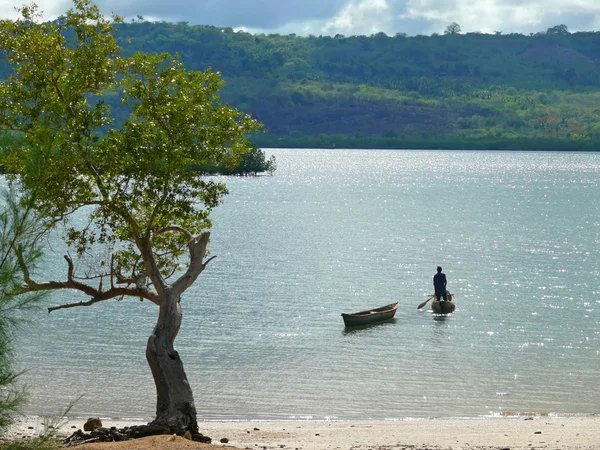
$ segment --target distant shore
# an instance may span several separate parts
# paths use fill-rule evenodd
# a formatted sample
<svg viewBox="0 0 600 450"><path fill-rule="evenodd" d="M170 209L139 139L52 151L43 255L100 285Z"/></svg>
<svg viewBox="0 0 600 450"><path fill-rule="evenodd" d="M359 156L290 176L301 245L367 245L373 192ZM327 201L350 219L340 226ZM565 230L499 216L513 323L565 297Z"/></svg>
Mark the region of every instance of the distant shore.
<svg viewBox="0 0 600 450"><path fill-rule="evenodd" d="M439 449L540 449L583 450L600 449L600 415L567 417L538 415L485 418L446 418L399 420L323 421L312 420L282 421L230 421L200 422L200 431L213 439L214 448L222 447L221 439L226 439L228 447L241 448L250 448L320 450L341 450L394 449L410 447L414 449L434 448ZM33 417L21 417L13 428L10 437L18 439L38 434L44 429L41 419ZM60 433L66 435L83 426L84 420L70 420L61 424ZM103 425L120 427L140 424L132 421L103 419ZM178 438L168 443L162 442L162 447L171 449L186 448ZM138 448L131 443L125 447L101 443L102 449L125 448ZM97 445L89 448L101 448Z"/></svg>
<svg viewBox="0 0 600 450"><path fill-rule="evenodd" d="M252 141L264 149L331 149L418 150L467 150L490 151L543 151L570 152L574 151L593 152L600 152L600 139L536 138L531 137L505 138L484 137L476 138L441 137L419 138L371 136L337 135L308 135L296 137L284 136L280 137L271 135L258 134L252 137Z"/></svg>

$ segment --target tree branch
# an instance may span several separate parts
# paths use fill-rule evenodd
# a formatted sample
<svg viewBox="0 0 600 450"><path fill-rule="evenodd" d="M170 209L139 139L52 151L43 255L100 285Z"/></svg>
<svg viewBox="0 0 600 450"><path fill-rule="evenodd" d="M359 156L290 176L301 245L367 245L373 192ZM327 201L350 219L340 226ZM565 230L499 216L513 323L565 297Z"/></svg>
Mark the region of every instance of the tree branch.
<svg viewBox="0 0 600 450"><path fill-rule="evenodd" d="M74 266L71 258L66 255L64 257L67 262L68 267L67 276L67 281L50 281L42 283L38 283L32 279L23 257L21 250L15 248L15 252L24 277L25 285L21 289L21 293L40 291L46 291L64 289L71 289L80 291L91 297L91 300L84 302L79 302L47 308L49 312L59 309L68 308L79 306L89 306L98 302L112 299L121 296L127 296L144 298L158 305L161 303L157 292L149 289L145 286L125 287L112 287L106 291L83 283L76 280L74 276Z"/></svg>
<svg viewBox="0 0 600 450"><path fill-rule="evenodd" d="M156 204L150 216L146 229L145 236L149 237L157 214L162 207L168 196L168 192L167 187L165 182L162 196Z"/></svg>
<svg viewBox="0 0 600 450"><path fill-rule="evenodd" d="M158 293L164 294L165 290L167 287L166 283L157 265L152 249L149 236L143 236L145 237L140 237L136 243L143 261L144 269L152 284ZM134 278L135 274L133 274Z"/></svg>
<svg viewBox="0 0 600 450"><path fill-rule="evenodd" d="M186 272L177 280L172 284L173 291L179 297L189 286L191 286L210 261L217 256L211 256L205 263L203 261L210 236L210 232L204 232L199 235L193 236L189 243L190 264Z"/></svg>
<svg viewBox="0 0 600 450"><path fill-rule="evenodd" d="M154 234L157 235L165 233L170 231L175 232L179 232L185 234L190 240L194 239L194 236L186 229L180 226L176 225L172 225L170 226L164 227L158 230L156 230Z"/></svg>
<svg viewBox="0 0 600 450"><path fill-rule="evenodd" d="M92 300L86 301L88 302L81 301L77 303L58 305L60 306L48 307L48 313L49 313L56 310L70 308L81 306L89 306L93 304L104 300L90 299Z"/></svg>

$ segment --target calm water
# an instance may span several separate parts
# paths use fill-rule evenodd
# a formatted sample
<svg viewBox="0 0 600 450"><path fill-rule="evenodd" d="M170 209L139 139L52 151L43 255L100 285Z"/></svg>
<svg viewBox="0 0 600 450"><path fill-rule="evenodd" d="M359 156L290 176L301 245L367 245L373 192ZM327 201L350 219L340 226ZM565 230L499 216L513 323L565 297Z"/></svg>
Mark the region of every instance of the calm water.
<svg viewBox="0 0 600 450"><path fill-rule="evenodd" d="M201 419L266 418L393 418L446 416L481 416L505 412L600 413L600 154L409 151L275 150L278 168L273 177L227 179L231 193L215 214L210 250L217 257L183 298L184 322L176 344L193 387L198 411ZM71 400L83 394L71 414L119 417L152 417L154 409L154 386L144 358L146 340L155 323L157 308L149 302L127 300L46 314L41 310L18 343L21 364L30 371L24 377L31 389L30 413L51 414L60 412ZM457 299L457 311L450 317L435 317L430 310L415 310L431 291L431 279L438 264L442 265ZM346 333L340 314L396 302L401 303L394 322ZM64 266L59 243L48 249L57 255L46 268L49 278L61 278ZM53 295L50 304L83 298L64 292Z"/></svg>

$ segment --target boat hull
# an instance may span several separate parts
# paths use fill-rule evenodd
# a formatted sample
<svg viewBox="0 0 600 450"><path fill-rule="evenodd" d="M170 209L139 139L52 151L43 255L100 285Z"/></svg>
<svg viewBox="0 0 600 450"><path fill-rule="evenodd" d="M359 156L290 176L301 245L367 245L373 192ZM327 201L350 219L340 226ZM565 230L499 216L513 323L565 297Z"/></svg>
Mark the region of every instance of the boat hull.
<svg viewBox="0 0 600 450"><path fill-rule="evenodd" d="M432 309L434 313L441 314L449 314L454 311L456 306L454 294L447 291L447 296L448 300L446 301L443 300L439 301L433 300L432 305Z"/></svg>
<svg viewBox="0 0 600 450"><path fill-rule="evenodd" d="M350 314L342 313L343 320L346 327L359 326L385 321L393 318L399 306L399 301L382 307Z"/></svg>

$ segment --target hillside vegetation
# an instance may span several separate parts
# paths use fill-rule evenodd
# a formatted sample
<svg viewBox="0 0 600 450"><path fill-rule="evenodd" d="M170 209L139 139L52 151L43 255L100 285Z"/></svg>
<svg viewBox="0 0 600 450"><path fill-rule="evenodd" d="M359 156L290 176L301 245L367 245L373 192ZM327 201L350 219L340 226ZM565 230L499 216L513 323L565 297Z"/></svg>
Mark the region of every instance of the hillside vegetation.
<svg viewBox="0 0 600 450"><path fill-rule="evenodd" d="M255 35L226 28L191 26L185 23L147 22L140 18L139 22L118 24L118 39L128 54L138 51L179 53L188 68L202 70L208 67L220 72L227 84L222 93L222 100L250 113L265 124L266 133L254 138L262 146L496 148L597 149L600 142L600 32L569 33L566 26L558 25L536 35L460 33L458 26L441 35L407 37L401 33L391 37L381 33L370 36L335 36Z"/></svg>

